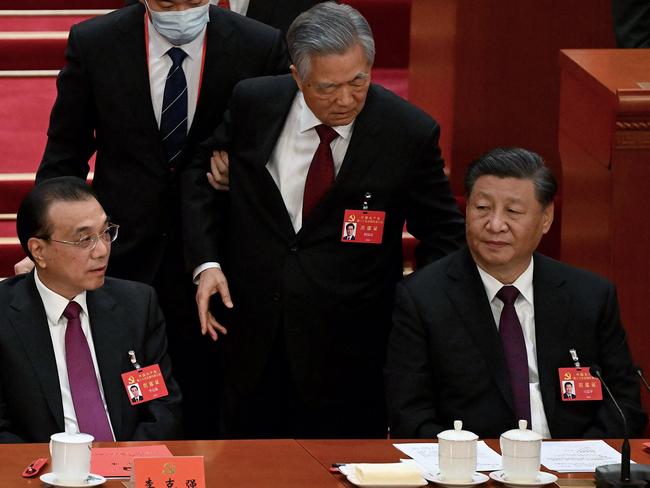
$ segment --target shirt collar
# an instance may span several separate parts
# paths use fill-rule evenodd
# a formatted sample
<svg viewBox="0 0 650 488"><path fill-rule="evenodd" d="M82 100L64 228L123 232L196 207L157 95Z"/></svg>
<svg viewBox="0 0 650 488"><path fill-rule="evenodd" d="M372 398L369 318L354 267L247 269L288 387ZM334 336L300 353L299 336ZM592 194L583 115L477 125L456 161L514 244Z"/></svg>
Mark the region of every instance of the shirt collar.
<svg viewBox="0 0 650 488"><path fill-rule="evenodd" d="M303 133L314 128L322 123L311 110L307 105L304 99L304 96L300 90L297 95L298 99L298 104L300 112L299 119L299 129L301 133ZM354 119L352 123L342 126L332 127L340 137L346 140L350 138L354 123Z"/></svg>
<svg viewBox="0 0 650 488"><path fill-rule="evenodd" d="M526 270L512 283L508 285L515 286L519 291L522 297L531 304L533 304L533 279L534 261L532 257L531 258L530 263ZM477 268L487 294L489 302L492 302L499 290L505 285L485 271L479 266L477 264Z"/></svg>
<svg viewBox="0 0 650 488"><path fill-rule="evenodd" d="M158 32L147 15L148 20L149 46L149 55L151 59L158 59L164 57L169 49L176 47L181 48L187 55L190 59L195 60L199 59L203 47L203 43L207 29L207 25L195 39L189 43L178 46L173 45Z"/></svg>
<svg viewBox="0 0 650 488"><path fill-rule="evenodd" d="M64 311L68 304L69 300L49 289L40 279L36 270L34 270L34 280L44 306L48 322L52 324L57 324L62 316ZM86 296L86 290L72 299L80 305L84 313L88 316Z"/></svg>

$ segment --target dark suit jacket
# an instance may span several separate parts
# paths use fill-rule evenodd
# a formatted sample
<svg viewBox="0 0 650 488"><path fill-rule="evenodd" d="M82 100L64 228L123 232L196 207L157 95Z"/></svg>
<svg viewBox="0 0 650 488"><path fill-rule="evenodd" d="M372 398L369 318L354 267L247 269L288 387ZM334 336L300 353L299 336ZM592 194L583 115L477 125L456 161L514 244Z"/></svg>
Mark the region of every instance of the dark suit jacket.
<svg viewBox="0 0 650 488"><path fill-rule="evenodd" d="M650 2L647 0L612 0L612 12L617 43L618 48L650 48Z"/></svg>
<svg viewBox="0 0 650 488"><path fill-rule="evenodd" d="M133 282L107 278L104 286L94 291L87 291L87 302L94 345L106 401L115 436L117 441L179 438L181 434L180 411L180 390L171 375L171 364L166 353L167 345L164 322L153 290L148 286ZM0 442L47 442L51 434L64 431L63 409L54 352L44 307L34 281L33 274L18 276L0 283L0 361ZM133 407L119 375L132 369L128 354L128 350L134 350L141 365L159 364L169 392L169 396Z"/></svg>
<svg viewBox="0 0 650 488"><path fill-rule="evenodd" d="M177 165L169 168L151 102L144 33L144 6L137 4L72 26L66 51L67 63L57 79L58 94L51 116L47 145L37 176L37 181L61 175L87 176L89 158L97 151L93 186L104 208L113 221L121 225L120 239L113 246L108 274L151 283L162 261L166 247L180 232L178 181L198 143L209 137L220 122L232 89L238 81L247 77L286 72L289 67L281 32L217 7L210 7L210 21L207 28L203 75L197 107L185 149ZM180 261L182 251L174 249Z"/></svg>
<svg viewBox="0 0 650 488"><path fill-rule="evenodd" d="M230 195L228 221L219 223L214 218L225 214L197 196L206 168L202 168L187 186L196 197L185 205L184 226L194 246L195 264L213 260L221 262L231 287L235 308L221 318L230 327L226 341L229 371L227 380L244 394L253 387L267 361L274 338L281 326L296 385L303 400L313 405L341 404L362 405L379 401L383 391L381 374L395 283L402 277L402 229L406 219L409 231L421 240L418 256L421 263L434 260L459 247L465 229L444 173L438 145L439 127L428 115L381 87L371 85L365 106L356 120L350 144L333 187L303 223L301 231L295 233L278 187L265 167L278 138L297 90L294 80L289 75L245 80L234 89L230 107ZM345 209L361 209L366 191L373 193L369 209L387 212L381 245L347 244L340 241ZM221 191L205 193L204 198L228 198Z"/></svg>
<svg viewBox="0 0 650 488"><path fill-rule="evenodd" d="M431 437L453 425L454 419L461 419L465 428L484 438L494 438L516 426L511 390L502 345L484 287L469 251L464 249L419 271L398 286L393 328L389 344L386 372L386 385L392 436L397 437ZM640 406L638 378L633 375L631 358L620 322L618 305L614 286L602 278L535 253L533 284L537 359L543 404L551 436L569 438L592 437L623 437L622 423L610 400L562 402L558 367L574 367L568 349L575 348L583 365L600 364L605 379L626 412L631 435L640 435L647 419Z"/></svg>

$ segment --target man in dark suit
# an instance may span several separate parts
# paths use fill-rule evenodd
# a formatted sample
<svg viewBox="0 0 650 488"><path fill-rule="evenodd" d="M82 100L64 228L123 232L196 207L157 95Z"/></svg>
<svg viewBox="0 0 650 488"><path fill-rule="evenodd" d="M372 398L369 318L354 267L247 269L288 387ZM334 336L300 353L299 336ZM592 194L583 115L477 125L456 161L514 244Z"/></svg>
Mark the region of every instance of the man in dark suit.
<svg viewBox="0 0 650 488"><path fill-rule="evenodd" d="M298 16L287 36L293 61L292 76L266 77L248 80L236 86L230 106L229 149L231 191L227 195L211 190L205 178L206 166L200 166L188 186L194 193L185 206L184 226L194 245L195 263L218 262L226 274L213 267L201 272L198 296L204 328L215 336L216 319L228 326L223 421L226 436L240 437L386 437L382 371L395 283L402 276L402 233L405 220L409 231L421 240L417 255L420 264L432 261L457 248L462 239L463 222L445 176L438 143L439 127L429 116L388 91L369 82L375 47L367 22L357 11L346 5L323 3ZM343 242L341 232L345 221L359 221L378 218L362 232L358 225L355 242ZM231 296L235 308L207 311L207 298L216 291ZM213 210L210 201L229 197L228 222L215 221L225 213Z"/></svg>
<svg viewBox="0 0 650 488"><path fill-rule="evenodd" d="M517 419L527 419L531 428L546 437L623 437L623 426L619 415L609 399L594 401L563 401L560 368L575 366L570 350L574 349L583 367L599 365L608 384L624 410L633 436L641 433L647 419L640 406L638 378L633 374L631 358L622 326L614 286L599 276L561 263L534 252L543 234L548 231L553 219L553 200L556 190L555 180L538 155L522 149L497 149L476 160L468 169L465 183L467 198L467 247L419 271L398 286L386 368L386 385L392 436L430 438L452 426L454 419L461 419L465 428L484 438L494 438L517 425Z"/></svg>
<svg viewBox="0 0 650 488"><path fill-rule="evenodd" d="M57 79L58 93L51 117L47 144L36 182L59 175L88 176L88 160L96 151L96 159L93 187L108 214L122 225L122 240L115 245L108 275L151 283L159 294L168 325L170 348L181 386L189 392L185 406L188 436L209 436L199 418L211 415L214 409L213 389L200 386L197 371L215 367L212 352L199 337L190 272L185 269L180 232L180 210L178 184L198 143L208 137L220 122L232 89L239 80L253 76L286 72L288 67L284 42L279 31L201 1L180 0L172 3L158 0L147 0L147 15L143 4L127 7L73 26L69 35L66 65ZM192 361L186 356L192 350Z"/></svg>
<svg viewBox="0 0 650 488"><path fill-rule="evenodd" d="M566 399L576 399L576 395L573 392L573 383L570 381L566 381L564 384L564 389L563 398Z"/></svg>
<svg viewBox="0 0 650 488"><path fill-rule="evenodd" d="M113 241L117 236L117 226L109 223L106 214L91 191L81 179L61 176L35 187L22 203L17 216L18 235L24 250L36 264L35 271L3 281L0 285L0 385L0 442L47 442L51 434L62 431L90 433L97 441L171 439L181 436L180 392L171 374L171 364L166 352L167 344L164 321L152 288L143 284L104 277ZM143 367L158 364L169 393L164 397L132 407L120 374L133 370L128 352L132 350Z"/></svg>

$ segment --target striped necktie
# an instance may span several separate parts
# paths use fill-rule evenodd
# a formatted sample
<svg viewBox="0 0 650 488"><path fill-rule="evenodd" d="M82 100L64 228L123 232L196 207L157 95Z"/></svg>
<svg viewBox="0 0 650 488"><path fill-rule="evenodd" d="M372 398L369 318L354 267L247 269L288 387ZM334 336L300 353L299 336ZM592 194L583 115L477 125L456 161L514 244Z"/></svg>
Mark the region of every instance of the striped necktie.
<svg viewBox="0 0 650 488"><path fill-rule="evenodd" d="M160 126L160 130L168 162L171 166L175 166L176 160L181 153L187 140L187 126L188 108L187 85L182 63L187 54L181 49L175 46L167 52L173 63L167 76L164 92Z"/></svg>

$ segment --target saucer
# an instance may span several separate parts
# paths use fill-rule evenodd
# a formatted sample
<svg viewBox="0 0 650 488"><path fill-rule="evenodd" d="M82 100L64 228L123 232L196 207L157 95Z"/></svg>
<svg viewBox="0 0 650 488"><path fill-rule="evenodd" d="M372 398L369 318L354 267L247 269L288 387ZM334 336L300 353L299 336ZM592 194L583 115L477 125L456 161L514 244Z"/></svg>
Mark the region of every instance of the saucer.
<svg viewBox="0 0 650 488"><path fill-rule="evenodd" d="M490 478L511 487L536 487L556 482L559 477L547 472L538 472L537 479L530 481L510 481L505 478L505 474L503 470L490 472Z"/></svg>
<svg viewBox="0 0 650 488"><path fill-rule="evenodd" d="M40 476L40 480L50 485L58 487L80 488L83 487L91 487L100 485L106 482L106 479L102 476L90 473L85 480L77 481L59 481L54 473L50 472L51 473L46 473Z"/></svg>
<svg viewBox="0 0 650 488"><path fill-rule="evenodd" d="M426 474L424 477L428 480L440 485L450 487L455 487L460 488L473 486L481 484L486 482L490 479L486 474L475 472L472 476L472 481L457 481L445 480L441 478L439 473L435 474L431 473Z"/></svg>

